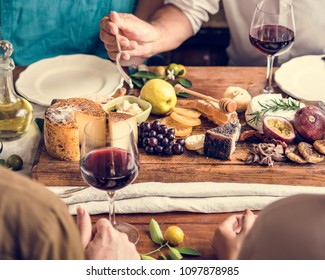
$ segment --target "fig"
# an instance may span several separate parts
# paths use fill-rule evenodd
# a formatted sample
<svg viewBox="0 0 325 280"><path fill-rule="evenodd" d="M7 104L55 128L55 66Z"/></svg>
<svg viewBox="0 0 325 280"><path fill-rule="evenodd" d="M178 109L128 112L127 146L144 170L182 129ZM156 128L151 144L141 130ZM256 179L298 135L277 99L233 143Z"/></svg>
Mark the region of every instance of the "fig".
<svg viewBox="0 0 325 280"><path fill-rule="evenodd" d="M283 141L287 143L291 143L295 138L296 136L294 128L292 124L286 119L282 117L274 116L265 116L263 120L263 131L265 136L269 138L272 138L277 139Z"/></svg>
<svg viewBox="0 0 325 280"><path fill-rule="evenodd" d="M295 113L293 120L293 125L296 130L301 137L306 141L310 143L316 140L321 140L325 138L325 112L318 107L314 106L307 106L300 109Z"/></svg>

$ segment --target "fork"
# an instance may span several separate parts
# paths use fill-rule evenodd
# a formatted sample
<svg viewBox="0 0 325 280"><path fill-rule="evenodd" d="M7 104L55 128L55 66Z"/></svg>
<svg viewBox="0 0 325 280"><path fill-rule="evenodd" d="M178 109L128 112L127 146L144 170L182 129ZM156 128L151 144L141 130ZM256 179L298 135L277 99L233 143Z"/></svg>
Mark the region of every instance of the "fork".
<svg viewBox="0 0 325 280"><path fill-rule="evenodd" d="M84 190L90 187L86 186L84 187L77 187L72 189L68 189L61 193L58 193L57 196L61 198L68 198L74 195L74 194Z"/></svg>
<svg viewBox="0 0 325 280"><path fill-rule="evenodd" d="M134 88L132 80L130 76L125 72L120 63L121 53L121 48L120 43L116 35L116 40L118 49L118 53L116 57L116 65L120 73L124 79L127 84L128 84L130 89L129 91L129 95L133 95L133 88Z"/></svg>

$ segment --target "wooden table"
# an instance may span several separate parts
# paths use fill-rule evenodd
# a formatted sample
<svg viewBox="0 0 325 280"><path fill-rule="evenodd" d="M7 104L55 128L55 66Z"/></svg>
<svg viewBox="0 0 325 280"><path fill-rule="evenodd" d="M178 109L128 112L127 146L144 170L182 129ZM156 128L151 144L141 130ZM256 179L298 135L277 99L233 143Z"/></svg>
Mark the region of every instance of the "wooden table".
<svg viewBox="0 0 325 280"><path fill-rule="evenodd" d="M244 165L240 159L246 156L248 151L244 149L246 144L242 144L241 148L236 150L231 161L220 161L199 156L192 152L186 152L184 156L174 156L169 158L150 156L141 151L140 156L140 173L136 182L150 182L154 181L169 182L209 181L222 182L266 183L275 184L300 185L320 186L325 180L325 162L314 165L300 165L292 163L277 163L275 167L250 166ZM210 244L215 229L230 213L209 214L179 213L146 214L140 214L118 215L117 220L126 221L134 225L139 229L141 236L137 247L140 253L146 253L156 248L149 236L148 225L151 218L157 219L163 230L170 225L178 225L184 230L186 237L183 245L197 249L202 253L201 259L208 259L215 258ZM193 89L220 99L224 91L229 86L238 86L247 88L254 83L264 82L266 69L262 67L187 67L187 78L193 82ZM32 174L33 179L40 181L47 185L85 185L80 175L78 163L69 163L55 160L48 155L42 146L39 152L39 158L34 167ZM24 68L17 67L15 71L15 78ZM92 216L94 222L105 215ZM187 176L194 172L195 176Z"/></svg>

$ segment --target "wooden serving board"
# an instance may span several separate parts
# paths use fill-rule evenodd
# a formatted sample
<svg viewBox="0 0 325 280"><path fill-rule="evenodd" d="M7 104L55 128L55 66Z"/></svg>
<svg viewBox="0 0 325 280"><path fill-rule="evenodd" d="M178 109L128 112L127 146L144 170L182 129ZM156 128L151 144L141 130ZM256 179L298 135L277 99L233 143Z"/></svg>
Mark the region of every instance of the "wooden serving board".
<svg viewBox="0 0 325 280"><path fill-rule="evenodd" d="M157 156L147 155L142 148L139 150L140 154L140 172L135 182L227 182L250 183L260 183L309 186L324 186L325 182L325 161L318 164L306 164L302 165L293 163L289 161L285 162L278 162L272 167L244 164L242 160L248 156L248 143L238 142L236 150L232 156L232 159L226 161L208 158L193 151L185 151L184 155L162 156ZM48 154L45 149L43 143L40 144L37 159L32 169L32 178L47 185L56 186L76 186L85 185L80 173L79 166L79 162L68 162L55 159ZM203 133L208 129L214 127L214 124L201 117L202 125L193 129L193 134Z"/></svg>

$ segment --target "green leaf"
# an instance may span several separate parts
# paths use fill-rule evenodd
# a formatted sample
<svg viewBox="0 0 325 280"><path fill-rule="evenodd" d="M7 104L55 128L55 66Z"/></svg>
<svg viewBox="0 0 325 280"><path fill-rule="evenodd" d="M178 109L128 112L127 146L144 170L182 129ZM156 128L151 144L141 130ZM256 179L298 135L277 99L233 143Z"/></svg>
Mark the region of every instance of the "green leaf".
<svg viewBox="0 0 325 280"><path fill-rule="evenodd" d="M169 256L170 256L172 260L179 260L183 258L183 257L176 248L175 248L168 246L169 248Z"/></svg>
<svg viewBox="0 0 325 280"><path fill-rule="evenodd" d="M186 247L182 247L184 248L175 248L177 251L183 255L199 256L201 255L200 252L194 249Z"/></svg>
<svg viewBox="0 0 325 280"><path fill-rule="evenodd" d="M130 77L141 78L151 79L158 78L158 77L155 73L147 71L139 71L137 72Z"/></svg>
<svg viewBox="0 0 325 280"><path fill-rule="evenodd" d="M142 254L140 254L141 259L144 260L156 260L156 259L150 256Z"/></svg>
<svg viewBox="0 0 325 280"><path fill-rule="evenodd" d="M138 79L133 77L131 77L133 84L135 84L138 88L142 88L144 84L144 81L142 79Z"/></svg>
<svg viewBox="0 0 325 280"><path fill-rule="evenodd" d="M177 98L178 97L189 98L191 95L187 93L183 92L178 92L180 93L176 93Z"/></svg>
<svg viewBox="0 0 325 280"><path fill-rule="evenodd" d="M164 242L165 241L163 235L159 226L159 225L156 220L152 219L151 220L149 224L149 230L150 236L153 242L155 242L157 244L162 245Z"/></svg>
<svg viewBox="0 0 325 280"><path fill-rule="evenodd" d="M179 76L183 75L185 71L183 70L185 69L181 69L181 71L179 71L177 75Z"/></svg>
<svg viewBox="0 0 325 280"><path fill-rule="evenodd" d="M189 80L185 78L180 77L179 79L178 77L178 82L183 86L187 88L191 88L192 86L192 82Z"/></svg>

